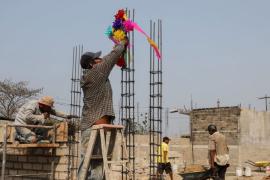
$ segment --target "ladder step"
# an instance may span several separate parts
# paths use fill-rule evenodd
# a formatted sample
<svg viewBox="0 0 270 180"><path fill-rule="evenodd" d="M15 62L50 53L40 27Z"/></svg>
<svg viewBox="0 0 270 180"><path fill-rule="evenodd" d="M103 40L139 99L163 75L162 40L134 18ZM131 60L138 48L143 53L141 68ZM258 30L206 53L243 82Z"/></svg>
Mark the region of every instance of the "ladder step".
<svg viewBox="0 0 270 180"><path fill-rule="evenodd" d="M162 71L150 71L151 74L162 74Z"/></svg>
<svg viewBox="0 0 270 180"><path fill-rule="evenodd" d="M122 164L130 162L127 160L121 160L123 161L107 161L108 164Z"/></svg>
<svg viewBox="0 0 270 180"><path fill-rule="evenodd" d="M150 85L162 85L162 82L152 82L154 83L150 83Z"/></svg>
<svg viewBox="0 0 270 180"><path fill-rule="evenodd" d="M102 155L92 155L91 159L103 159ZM112 157L112 155L108 155L107 158L107 159L111 159Z"/></svg>

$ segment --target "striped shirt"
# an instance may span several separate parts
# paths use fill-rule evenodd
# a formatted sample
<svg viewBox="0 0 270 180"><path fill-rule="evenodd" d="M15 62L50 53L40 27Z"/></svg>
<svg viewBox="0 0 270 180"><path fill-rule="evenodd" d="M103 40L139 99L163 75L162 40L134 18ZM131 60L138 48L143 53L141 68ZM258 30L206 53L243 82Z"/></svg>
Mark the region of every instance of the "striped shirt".
<svg viewBox="0 0 270 180"><path fill-rule="evenodd" d="M118 44L109 54L103 57L101 63L97 64L91 69L86 69L83 73L81 80L81 87L83 91L83 101L84 105L83 106L82 113L81 130L85 130L89 128L94 125L96 121L106 115L111 117L112 121L115 117L113 107L112 94L112 90L110 82L108 78L110 73L114 66L118 61L119 58L123 53L126 47L122 44Z"/></svg>

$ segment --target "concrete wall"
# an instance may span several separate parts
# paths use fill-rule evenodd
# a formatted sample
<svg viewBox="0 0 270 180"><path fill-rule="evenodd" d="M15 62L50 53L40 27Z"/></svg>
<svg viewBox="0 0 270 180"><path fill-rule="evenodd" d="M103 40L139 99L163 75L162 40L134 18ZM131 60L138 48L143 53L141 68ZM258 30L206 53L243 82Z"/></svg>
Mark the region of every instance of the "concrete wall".
<svg viewBox="0 0 270 180"><path fill-rule="evenodd" d="M270 112L257 112L253 110L243 109L241 110L240 123L240 137L239 164L241 165L245 164L244 162L248 160L257 161L268 160L269 162L270 158Z"/></svg>
<svg viewBox="0 0 270 180"><path fill-rule="evenodd" d="M6 162L5 175L7 175L6 180L26 180L49 179L50 175L45 174L47 173L51 173L52 167L52 161L54 161L54 166L53 171L55 180L76 180L77 169L79 162L78 144L74 143L68 144L66 140L62 140L56 143L61 146L56 148L20 148L7 148ZM36 176L12 177L8 177L8 175L26 175L28 174L32 174ZM0 168L2 168L2 148L0 151ZM10 121L6 121L0 120L0 124L11 123ZM58 133L61 137L65 137L62 134ZM63 130L67 131L67 129ZM78 141L78 139L75 140Z"/></svg>
<svg viewBox="0 0 270 180"><path fill-rule="evenodd" d="M203 145L208 144L208 139L209 135L207 129L208 125L211 124L215 124L218 128L218 130L226 136L229 145L238 145L239 141L239 135L238 124L240 116L241 109L238 107L221 107L219 108L215 108L197 109L193 110L190 114L190 118L192 125L191 125L193 140L194 145Z"/></svg>
<svg viewBox="0 0 270 180"><path fill-rule="evenodd" d="M228 170L235 171L235 167L240 166L247 166L246 161L249 160L255 161L270 160L270 112L257 112L253 110L243 109L238 108L240 107L223 107L219 108L196 109L191 112L190 117L192 124L192 130L194 143L193 148L194 164L208 164L208 149L207 145L209 136L206 130L209 124L215 124L218 128L218 130L226 136L228 143L230 151L230 159L231 168Z"/></svg>

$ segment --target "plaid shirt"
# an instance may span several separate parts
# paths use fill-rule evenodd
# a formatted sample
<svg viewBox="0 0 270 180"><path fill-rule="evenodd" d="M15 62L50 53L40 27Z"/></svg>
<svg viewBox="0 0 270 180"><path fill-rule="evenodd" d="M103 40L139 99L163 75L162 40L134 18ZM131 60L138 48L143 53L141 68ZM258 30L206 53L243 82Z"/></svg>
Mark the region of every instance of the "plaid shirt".
<svg viewBox="0 0 270 180"><path fill-rule="evenodd" d="M113 67L118 61L119 57L124 53L125 47L123 44L119 44L107 55L102 58L103 59L101 63L97 64L91 69L87 69L83 72L83 76L81 78L81 89L82 87L84 97L83 98L84 105L83 106L82 113L81 130L85 130L91 127L98 120L105 115L109 116L114 120L115 116L113 108L112 95L112 90L110 82L108 78Z"/></svg>

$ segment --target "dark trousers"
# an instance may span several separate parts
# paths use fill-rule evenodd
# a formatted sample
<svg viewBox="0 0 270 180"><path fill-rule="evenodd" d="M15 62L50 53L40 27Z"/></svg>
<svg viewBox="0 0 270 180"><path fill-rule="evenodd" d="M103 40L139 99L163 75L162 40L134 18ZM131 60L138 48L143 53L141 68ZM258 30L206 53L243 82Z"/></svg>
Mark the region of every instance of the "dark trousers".
<svg viewBox="0 0 270 180"><path fill-rule="evenodd" d="M224 166L221 166L216 163L215 164L216 170L214 175L218 178L215 179L221 180L225 180L225 177L226 171L229 166L228 164Z"/></svg>

